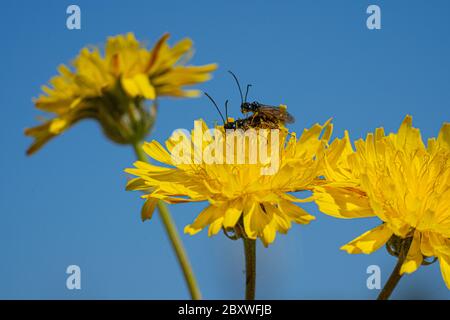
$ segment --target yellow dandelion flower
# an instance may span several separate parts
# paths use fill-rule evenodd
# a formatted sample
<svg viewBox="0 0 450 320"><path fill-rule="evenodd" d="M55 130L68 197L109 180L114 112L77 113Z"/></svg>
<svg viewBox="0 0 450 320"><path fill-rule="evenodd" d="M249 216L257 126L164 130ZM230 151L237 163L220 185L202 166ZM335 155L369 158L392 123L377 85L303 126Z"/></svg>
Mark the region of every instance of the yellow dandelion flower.
<svg viewBox="0 0 450 320"><path fill-rule="evenodd" d="M446 285L450 288L450 122L443 125L437 138L429 139L426 146L422 140L419 129L412 127L412 118L407 116L397 132L385 135L383 128L379 128L373 133L368 134L366 140L355 141L356 151L353 150L347 133L343 139L336 139L330 146L323 162L327 183L315 189L316 201L321 211L332 216L343 218L354 218L376 216L383 221L381 225L365 233L341 248L349 253L362 253L369 254L386 244L390 254L399 257L398 274L413 273L421 264L429 264L428 258L434 257L439 260L442 274Z"/></svg>
<svg viewBox="0 0 450 320"><path fill-rule="evenodd" d="M331 134L332 126L329 122L306 129L299 138L285 129L268 131L261 129L252 131L247 129L243 135L239 135L239 130L224 130L222 126L210 130L203 121L198 121L193 132L176 132L166 143L167 151L162 145L155 141L143 144L143 149L150 158L164 166L137 161L133 169L126 169L127 173L138 176L128 182L127 190L151 190L143 196L146 200L142 213L143 220L150 218L154 209L155 201L159 199L169 203L208 201L209 205L201 212L192 224L186 226L185 232L192 235L207 227L209 236L216 235L221 229L227 233L233 231L243 237L254 240L260 238L265 246L274 241L277 232L287 233L293 223L306 224L315 218L293 203L297 202L312 201L311 197L300 199L290 193L296 191L311 190L316 182L320 166L319 158Z"/></svg>
<svg viewBox="0 0 450 320"><path fill-rule="evenodd" d="M73 69L61 64L59 74L50 80L50 86L43 86L43 94L33 102L39 110L55 115L40 125L26 130L25 134L34 138L34 142L28 150L28 154L34 153L52 138L62 133L77 122L87 118L98 120L108 138L118 143L126 144L141 140L147 134L153 123L155 109L144 105L146 99L154 101L157 97L165 96L180 97L192 97L198 95L198 90L185 90L184 87L197 84L208 80L212 71L216 69L216 64L200 66L186 66L185 64L192 51L192 40L185 39L170 47L167 43L169 35L165 34L150 51L140 44L131 33L108 38L103 55L98 48L83 48L72 64Z"/></svg>

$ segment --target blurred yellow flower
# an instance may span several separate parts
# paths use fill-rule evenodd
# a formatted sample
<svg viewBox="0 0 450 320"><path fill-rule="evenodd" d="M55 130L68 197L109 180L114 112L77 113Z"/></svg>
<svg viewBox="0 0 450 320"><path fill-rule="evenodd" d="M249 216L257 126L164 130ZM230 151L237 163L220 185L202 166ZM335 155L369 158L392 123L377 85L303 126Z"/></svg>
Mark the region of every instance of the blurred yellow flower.
<svg viewBox="0 0 450 320"><path fill-rule="evenodd" d="M305 129L302 135L297 140L295 133L288 133L287 129L275 130L265 135L257 142L271 141L267 149L257 149L258 157L265 150L270 154L268 161L251 161L252 157L256 157L256 152L252 152L249 142L240 162L238 147L228 149L234 142L233 129L231 135L225 135L224 127L215 127L214 135L202 120L190 135L188 132L175 134L166 141L167 150L156 141L144 144L143 149L150 158L163 164L163 166L137 161L133 169L126 169L127 173L138 176L128 182L127 190L147 190L148 194L143 196L146 200L142 212L143 220L151 218L155 206L155 202L159 199L169 203L208 201L209 204L198 216L192 224L186 226L185 232L194 235L209 225L209 236L217 234L222 228L225 232L234 232L240 236L254 240L259 237L265 246L274 241L277 232L287 233L293 223L306 224L315 218L292 202L312 201L312 198L300 199L289 193L297 191L311 190L316 182L320 166L319 158L331 134L332 125L328 122L323 125L316 124L309 129ZM264 172L276 158L278 162L275 171ZM230 152L232 156L225 161L220 161L219 155L228 157ZM179 144L183 143L183 156L179 156ZM217 145L221 140L221 134L224 134L226 143ZM278 131L279 140L272 139ZM215 161L205 158L209 153ZM197 140L199 135L202 142L200 147ZM258 129L258 135L264 129Z"/></svg>
<svg viewBox="0 0 450 320"><path fill-rule="evenodd" d="M185 90L183 86L194 85L208 80L212 71L216 69L216 65L190 66L185 65L192 52L192 41L186 38L171 47L166 43L170 35L166 34L156 43L153 49L149 50L136 40L132 33L108 38L103 56L99 48L84 48L73 62L73 69L61 64L58 75L50 80L50 87L43 86L43 94L34 101L37 109L54 115L54 117L40 125L26 130L25 134L36 139L26 153L32 154L52 138L60 134L80 120L88 118L98 120L108 138L118 143L129 144L144 138L152 126L155 109L144 105L145 99L154 100L161 96L184 97L192 97L198 95L198 90Z"/></svg>
<svg viewBox="0 0 450 320"><path fill-rule="evenodd" d="M370 254L387 243L388 252L404 260L399 273L412 273L422 264L428 264L427 257L434 257L439 260L442 274L446 284L450 287L450 123L444 123L437 138L428 139L427 147L423 143L420 131L412 126L412 118L407 116L397 132L386 136L382 128L378 128L374 134L368 134L366 140L355 141L356 151L353 151L347 132L343 139L336 139L330 146L323 162L326 181L324 185L315 188L316 202L322 212L340 218L354 218L376 216L383 221L381 225L365 233L341 248L349 253L361 253Z"/></svg>

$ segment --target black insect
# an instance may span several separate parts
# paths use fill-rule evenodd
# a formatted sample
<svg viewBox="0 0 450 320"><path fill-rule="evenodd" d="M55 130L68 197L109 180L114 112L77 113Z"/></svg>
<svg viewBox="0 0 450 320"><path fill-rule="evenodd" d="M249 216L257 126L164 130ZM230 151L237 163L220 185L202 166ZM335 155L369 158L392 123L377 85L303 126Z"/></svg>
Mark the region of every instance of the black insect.
<svg viewBox="0 0 450 320"><path fill-rule="evenodd" d="M239 82L236 76L233 72L229 71L229 72L233 77L238 87L241 99L241 104L240 108L243 115L251 114L244 118L233 121L228 121L228 99L225 103L225 118L216 103L210 95L205 92L205 95L210 99L217 110L224 123L224 129L242 129L246 130L250 128L262 128L275 129L287 123L292 123L295 121L294 117L287 112L286 108L267 105L255 101L253 102L247 102L247 97L251 84L247 85L245 96L244 96Z"/></svg>
<svg viewBox="0 0 450 320"><path fill-rule="evenodd" d="M263 104L256 101L252 102L247 102L247 98L250 86L252 85L247 85L245 96L242 94L242 90L239 82L236 76L233 72L229 71L229 72L233 77L238 87L241 99L241 112L245 115L252 112L246 119L250 119L251 126L259 127L278 128L280 124L293 123L295 120L293 116L287 112L286 107L280 107ZM249 121L245 121L246 124Z"/></svg>
<svg viewBox="0 0 450 320"><path fill-rule="evenodd" d="M294 117L290 114L284 109L280 107L273 106L262 104L255 101L250 103L246 102L241 106L241 112L244 114L251 112L253 113L253 117L260 117L267 121L274 122L278 121L284 124L288 123L292 123L295 121Z"/></svg>

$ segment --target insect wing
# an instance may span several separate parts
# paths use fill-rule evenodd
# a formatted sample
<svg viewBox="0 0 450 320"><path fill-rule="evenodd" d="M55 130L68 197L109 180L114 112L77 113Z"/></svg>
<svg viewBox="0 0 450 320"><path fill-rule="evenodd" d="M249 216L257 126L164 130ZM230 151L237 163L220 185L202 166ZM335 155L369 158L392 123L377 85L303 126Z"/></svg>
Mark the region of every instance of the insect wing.
<svg viewBox="0 0 450 320"><path fill-rule="evenodd" d="M265 105L261 105L261 106L258 111L260 113L269 117L277 119L285 123L293 123L295 120L293 116L285 110L281 109L278 107Z"/></svg>

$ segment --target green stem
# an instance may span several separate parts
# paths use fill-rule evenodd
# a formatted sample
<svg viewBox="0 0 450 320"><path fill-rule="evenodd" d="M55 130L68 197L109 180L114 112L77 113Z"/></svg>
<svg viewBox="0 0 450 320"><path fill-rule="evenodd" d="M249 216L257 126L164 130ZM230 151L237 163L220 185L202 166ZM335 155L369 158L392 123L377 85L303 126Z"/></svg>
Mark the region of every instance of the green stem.
<svg viewBox="0 0 450 320"><path fill-rule="evenodd" d="M384 286L377 299L378 300L388 300L393 291L399 282L402 276L400 273L401 266L403 265L404 259L399 258L397 262L397 263L388 280Z"/></svg>
<svg viewBox="0 0 450 320"><path fill-rule="evenodd" d="M243 236L244 249L245 253L246 271L246 283L245 300L255 300L255 293L256 271L256 240L248 239Z"/></svg>
<svg viewBox="0 0 450 320"><path fill-rule="evenodd" d="M172 247L176 254L177 259L179 264L181 268L192 299L195 300L201 300L201 294L194 274L186 252L183 245L175 224L167 207L162 201L158 201L157 206L160 216L168 236L171 242ZM139 160L142 161L148 162L147 156L141 147L141 143L135 143L133 146L136 155Z"/></svg>
<svg viewBox="0 0 450 320"><path fill-rule="evenodd" d="M412 243L413 239L414 238L410 237L405 239L400 239L400 247L398 251L398 260L388 280L379 295L377 300L388 300L394 290L402 277L401 273L400 275L401 268L406 259Z"/></svg>

